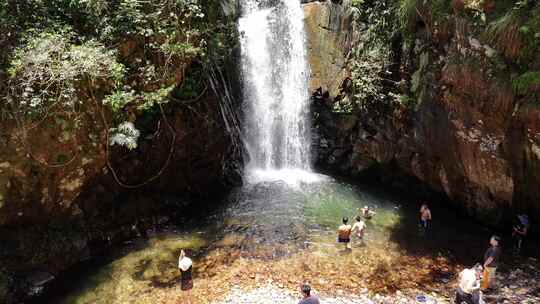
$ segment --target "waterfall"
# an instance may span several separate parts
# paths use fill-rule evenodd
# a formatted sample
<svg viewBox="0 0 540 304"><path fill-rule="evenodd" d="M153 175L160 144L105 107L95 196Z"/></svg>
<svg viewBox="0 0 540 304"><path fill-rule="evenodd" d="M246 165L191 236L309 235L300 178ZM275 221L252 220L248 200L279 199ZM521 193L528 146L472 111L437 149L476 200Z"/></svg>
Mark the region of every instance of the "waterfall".
<svg viewBox="0 0 540 304"><path fill-rule="evenodd" d="M284 174L290 175L293 170L295 175L311 172L308 76L309 72L305 39L303 10L299 0L277 0L272 7L267 7L259 0L241 0L242 15L238 22L241 44L244 108L244 126L243 131L250 160L247 166L247 173L260 172Z"/></svg>

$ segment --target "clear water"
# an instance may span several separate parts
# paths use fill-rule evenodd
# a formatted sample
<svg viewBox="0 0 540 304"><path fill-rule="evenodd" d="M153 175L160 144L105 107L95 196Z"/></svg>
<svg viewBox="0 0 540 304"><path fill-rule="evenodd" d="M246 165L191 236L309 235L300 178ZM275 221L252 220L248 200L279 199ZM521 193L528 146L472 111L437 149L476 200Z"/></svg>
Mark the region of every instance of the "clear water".
<svg viewBox="0 0 540 304"><path fill-rule="evenodd" d="M182 228L169 227L166 231L155 234L148 240L139 240L123 248L120 254L104 265L90 269L68 283L68 292L54 299L52 303L182 303L178 282L177 258L181 249L190 249L195 263L195 287L193 294L196 303L210 303L221 298L236 286L249 289L269 283L295 291L299 282L308 281L320 292L331 295L338 292L354 294L364 287L376 292L408 291L442 288L452 279L458 268L471 263L482 255L487 239L478 226L462 221L456 226L453 213L448 210L434 210L436 237L431 242L424 239L418 231L418 213L416 201L389 194L385 191L336 181L327 177L324 181L294 185L281 181L265 181L247 185L234 191L225 202L222 209L193 218L191 222L182 223ZM345 251L343 245L336 242L336 230L343 216L354 217L358 209L366 205L374 207L377 213L368 223L365 245L353 240L353 251Z"/></svg>
<svg viewBox="0 0 540 304"><path fill-rule="evenodd" d="M279 169L291 169L310 170L310 134L308 80L309 69L306 55L303 11L299 1L282 0L270 8L261 6L257 0L241 0L242 15L238 22L238 27L241 37L243 84L244 101L246 105L245 113L244 134L250 158L248 172L255 170L266 170L278 174L283 172Z"/></svg>

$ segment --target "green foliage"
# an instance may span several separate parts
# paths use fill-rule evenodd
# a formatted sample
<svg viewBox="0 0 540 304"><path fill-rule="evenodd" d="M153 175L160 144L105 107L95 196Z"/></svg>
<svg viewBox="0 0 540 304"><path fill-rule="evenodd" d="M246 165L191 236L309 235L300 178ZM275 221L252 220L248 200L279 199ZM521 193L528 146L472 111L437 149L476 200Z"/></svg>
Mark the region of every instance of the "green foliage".
<svg viewBox="0 0 540 304"><path fill-rule="evenodd" d="M98 82L104 85L114 86L123 80L124 70L122 65L116 61L116 51L108 49L99 43L91 40L78 45L72 43L73 33L68 31L48 32L37 34L31 34L25 39L26 43L15 50L8 72L12 86L12 100L30 111L38 111L54 103L60 103L67 107L72 107L81 101L81 91L89 87L96 86Z"/></svg>
<svg viewBox="0 0 540 304"><path fill-rule="evenodd" d="M373 50L370 52L365 52L358 58L362 60L354 60L352 63L352 78L354 98L359 102L368 101L380 101L385 99L385 95L384 93L382 79L379 75L384 65L384 54L379 52L378 50Z"/></svg>
<svg viewBox="0 0 540 304"><path fill-rule="evenodd" d="M181 90L176 90L172 93L176 99L185 100L190 100L198 97L205 88L205 80L204 82L205 76L203 68L192 68L189 72L189 77L185 78L181 86Z"/></svg>
<svg viewBox="0 0 540 304"><path fill-rule="evenodd" d="M47 112L54 106L55 111L66 113L79 111L75 108L90 100L89 93L112 109L114 122L121 121L127 117L125 111L151 111L153 105L167 101L167 96L175 87L176 95L189 98L201 92L200 83L201 75L184 75L184 70L194 61L219 64L229 56L235 45L235 20L219 15L220 5L219 1L185 0L163 0L159 1L125 0L0 0L0 46L3 50L0 56L0 67L9 72L8 90L1 90L0 97L17 106L21 113ZM186 83L179 88L178 80ZM192 83L189 79L197 79L197 83Z"/></svg>
<svg viewBox="0 0 540 304"><path fill-rule="evenodd" d="M398 18L401 29L404 34L408 34L413 31L418 17L424 3L424 0L399 0L398 14Z"/></svg>
<svg viewBox="0 0 540 304"><path fill-rule="evenodd" d="M525 73L514 79L512 84L515 92L520 95L536 94L540 93L540 71L530 71Z"/></svg>
<svg viewBox="0 0 540 304"><path fill-rule="evenodd" d="M527 60L533 62L540 59L540 3L538 3L534 9L528 11L528 17L519 30L522 35L525 42L525 46L522 54L525 60L525 64L528 64Z"/></svg>
<svg viewBox="0 0 540 304"><path fill-rule="evenodd" d="M359 17L359 21L368 26L362 34L362 39L358 46L354 48L349 64L351 70L352 90L353 100L346 104L337 104L335 110L348 112L352 111L354 106L364 107L368 104L379 103L389 99L386 90L383 75L387 75L386 68L391 51L392 39L399 29L395 27L395 22L397 14L397 7L395 1L384 1L364 0L359 1L355 4L358 9Z"/></svg>
<svg viewBox="0 0 540 304"><path fill-rule="evenodd" d="M367 28L363 34L362 49L368 49L382 47L386 47L390 44L391 37L396 30L395 26L396 12L396 7L393 1L362 0L358 2L357 7L359 15L359 21L367 25Z"/></svg>
<svg viewBox="0 0 540 304"><path fill-rule="evenodd" d="M417 103L415 99L409 96L405 95L397 95L395 97L398 102L399 103L404 106L408 108L410 108L414 107Z"/></svg>
<svg viewBox="0 0 540 304"><path fill-rule="evenodd" d="M201 49L200 47L196 47L189 43L179 42L174 43L168 41L161 45L161 49L163 53L169 56L192 57L196 56L200 51L201 53Z"/></svg>
<svg viewBox="0 0 540 304"><path fill-rule="evenodd" d="M431 14L433 18L435 21L439 21L450 17L452 13L451 1L447 0L435 0L433 1L432 1L430 6Z"/></svg>
<svg viewBox="0 0 540 304"><path fill-rule="evenodd" d="M169 87L164 87L152 92L146 92L142 94L141 99L145 102L137 107L140 110L147 110L153 108L156 104L160 104L167 103L168 101L168 97L174 89L174 85Z"/></svg>
<svg viewBox="0 0 540 304"><path fill-rule="evenodd" d="M488 41L493 44L508 58L525 65L537 59L538 51L540 51L540 3L530 0L522 0L516 2L512 8L499 18L490 23L486 29L485 36Z"/></svg>
<svg viewBox="0 0 540 304"><path fill-rule="evenodd" d="M117 113L119 112L126 106L134 101L135 101L136 97L133 91L131 91L127 92L122 90L118 90L104 98L103 103L108 106L109 106L113 113Z"/></svg>

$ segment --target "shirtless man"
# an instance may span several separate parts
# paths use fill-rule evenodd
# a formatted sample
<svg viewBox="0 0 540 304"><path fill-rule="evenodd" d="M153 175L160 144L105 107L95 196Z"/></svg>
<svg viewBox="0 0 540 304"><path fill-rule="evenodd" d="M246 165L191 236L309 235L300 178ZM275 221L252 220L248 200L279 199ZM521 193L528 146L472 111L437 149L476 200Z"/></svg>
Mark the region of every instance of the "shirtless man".
<svg viewBox="0 0 540 304"><path fill-rule="evenodd" d="M376 213L375 211L371 210L371 208L370 207L366 205L365 207L360 209L361 213L362 216L367 220L371 219Z"/></svg>
<svg viewBox="0 0 540 304"><path fill-rule="evenodd" d="M428 234L430 230L432 217L431 212L427 204L423 204L420 210L421 226L423 230L424 234Z"/></svg>
<svg viewBox="0 0 540 304"><path fill-rule="evenodd" d="M352 231L352 227L348 223L348 219L349 218L345 217L342 220L342 225L339 226L338 231L338 242L340 243L344 243L345 245L345 249L350 249L350 236Z"/></svg>
<svg viewBox="0 0 540 304"><path fill-rule="evenodd" d="M364 242L364 235L366 227L366 225L365 223L360 216L357 216L356 219L357 222L352 226L352 228L351 232L354 233L362 245Z"/></svg>
<svg viewBox="0 0 540 304"><path fill-rule="evenodd" d="M459 275L458 286L456 292L455 304L461 304L465 303L468 304L478 304L483 303L482 296L480 289L480 282L482 275L483 268L479 263L473 267L469 269L464 269Z"/></svg>

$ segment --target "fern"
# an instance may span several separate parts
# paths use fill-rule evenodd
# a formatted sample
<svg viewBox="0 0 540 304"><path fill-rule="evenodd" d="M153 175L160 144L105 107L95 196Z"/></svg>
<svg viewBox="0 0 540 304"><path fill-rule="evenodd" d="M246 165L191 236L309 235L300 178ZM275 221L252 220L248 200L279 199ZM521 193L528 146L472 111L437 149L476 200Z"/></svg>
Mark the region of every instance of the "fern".
<svg viewBox="0 0 540 304"><path fill-rule="evenodd" d="M140 135L140 130L136 129L133 123L127 121L122 123L116 128L112 128L108 131L113 135L110 138L110 146L117 145L124 146L131 150L137 148L137 142Z"/></svg>
<svg viewBox="0 0 540 304"><path fill-rule="evenodd" d="M489 25L486 31L486 37L489 43L494 44L507 58L516 59L520 56L523 46L523 38L520 31L521 23L521 18L519 12L515 10L512 10L499 19Z"/></svg>

